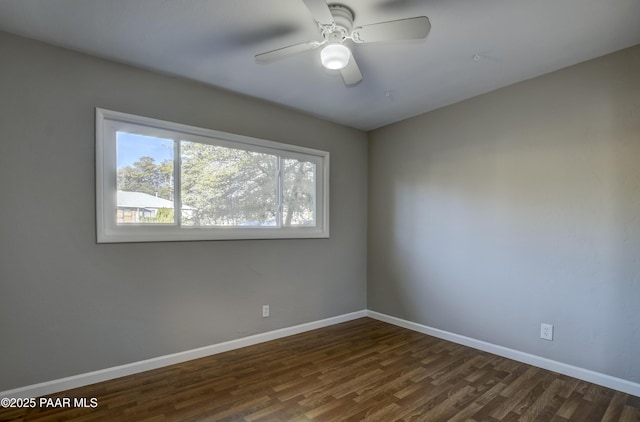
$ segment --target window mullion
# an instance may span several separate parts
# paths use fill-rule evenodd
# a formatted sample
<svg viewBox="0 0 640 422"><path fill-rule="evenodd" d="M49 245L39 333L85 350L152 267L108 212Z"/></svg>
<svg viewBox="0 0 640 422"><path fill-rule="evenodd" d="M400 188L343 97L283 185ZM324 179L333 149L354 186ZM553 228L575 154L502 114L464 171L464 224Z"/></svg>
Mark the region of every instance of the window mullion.
<svg viewBox="0 0 640 422"><path fill-rule="evenodd" d="M182 224L182 208L181 185L181 141L178 139L174 139L174 224L179 228Z"/></svg>
<svg viewBox="0 0 640 422"><path fill-rule="evenodd" d="M282 157L278 154L276 163L277 182L276 186L277 204L276 203L277 211L277 227L281 228L283 223L283 180Z"/></svg>

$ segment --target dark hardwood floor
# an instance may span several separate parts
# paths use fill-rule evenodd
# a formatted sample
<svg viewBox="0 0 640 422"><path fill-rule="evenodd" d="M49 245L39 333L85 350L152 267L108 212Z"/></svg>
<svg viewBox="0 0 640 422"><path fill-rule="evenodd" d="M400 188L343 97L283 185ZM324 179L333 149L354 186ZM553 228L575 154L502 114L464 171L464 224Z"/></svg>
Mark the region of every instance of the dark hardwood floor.
<svg viewBox="0 0 640 422"><path fill-rule="evenodd" d="M7 421L309 421L573 421L581 422L600 421L640 422L640 398L609 389L367 318L357 320L201 359L59 393L48 397L98 398L96 409L0 409L0 420Z"/></svg>

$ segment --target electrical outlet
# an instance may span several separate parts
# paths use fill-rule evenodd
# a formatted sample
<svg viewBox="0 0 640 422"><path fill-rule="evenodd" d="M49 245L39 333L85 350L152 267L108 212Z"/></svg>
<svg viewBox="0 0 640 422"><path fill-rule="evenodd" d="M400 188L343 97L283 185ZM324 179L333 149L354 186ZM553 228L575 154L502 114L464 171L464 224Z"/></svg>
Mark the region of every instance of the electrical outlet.
<svg viewBox="0 0 640 422"><path fill-rule="evenodd" d="M553 340L553 325L549 324L541 323L540 336L540 338L551 341Z"/></svg>
<svg viewBox="0 0 640 422"><path fill-rule="evenodd" d="M263 305L262 310L262 317L264 318L269 317L270 314L269 305Z"/></svg>

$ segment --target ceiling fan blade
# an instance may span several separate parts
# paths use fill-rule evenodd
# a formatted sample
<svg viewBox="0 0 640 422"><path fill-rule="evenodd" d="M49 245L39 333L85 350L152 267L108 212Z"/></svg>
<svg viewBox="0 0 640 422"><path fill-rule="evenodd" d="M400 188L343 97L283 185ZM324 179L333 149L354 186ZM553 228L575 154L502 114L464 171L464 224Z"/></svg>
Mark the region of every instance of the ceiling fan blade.
<svg viewBox="0 0 640 422"><path fill-rule="evenodd" d="M416 17L367 25L357 28L353 31L354 37L354 41L361 43L416 39L422 39L426 37L431 28L431 24L426 16Z"/></svg>
<svg viewBox="0 0 640 422"><path fill-rule="evenodd" d="M346 85L354 85L362 80L362 75L353 55L352 54L346 67L340 70L344 81Z"/></svg>
<svg viewBox="0 0 640 422"><path fill-rule="evenodd" d="M327 4L325 0L303 0L306 6L310 11L315 20L319 23L325 25L329 25L334 23L334 19Z"/></svg>
<svg viewBox="0 0 640 422"><path fill-rule="evenodd" d="M264 62L262 63L270 62L290 56L299 53L317 48L317 47L323 43L317 42L307 42L285 47L267 52L256 55L255 58L256 62Z"/></svg>

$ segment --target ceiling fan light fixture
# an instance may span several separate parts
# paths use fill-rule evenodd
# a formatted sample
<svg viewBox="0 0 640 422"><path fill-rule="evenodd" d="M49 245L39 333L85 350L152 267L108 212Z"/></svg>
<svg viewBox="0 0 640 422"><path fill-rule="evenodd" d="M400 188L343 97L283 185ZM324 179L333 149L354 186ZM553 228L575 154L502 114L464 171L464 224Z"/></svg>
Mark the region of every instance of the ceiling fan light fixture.
<svg viewBox="0 0 640 422"><path fill-rule="evenodd" d="M347 66L351 56L351 52L349 48L342 44L338 43L331 43L322 49L320 56L322 64L325 68L332 70L340 70Z"/></svg>

